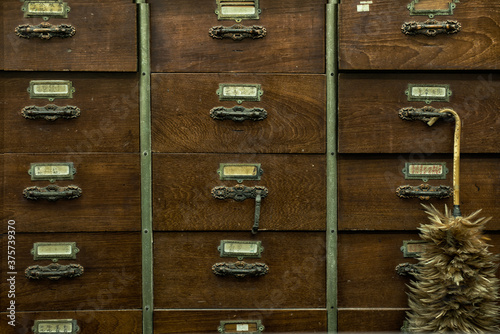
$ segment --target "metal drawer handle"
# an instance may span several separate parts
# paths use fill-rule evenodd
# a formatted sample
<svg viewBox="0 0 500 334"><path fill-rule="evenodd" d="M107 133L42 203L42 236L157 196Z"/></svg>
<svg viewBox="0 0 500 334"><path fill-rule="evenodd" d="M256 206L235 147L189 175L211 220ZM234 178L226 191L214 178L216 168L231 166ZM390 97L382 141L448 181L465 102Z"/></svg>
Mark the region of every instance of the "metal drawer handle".
<svg viewBox="0 0 500 334"><path fill-rule="evenodd" d="M64 187L60 187L56 185L49 185L45 187L39 187L35 186L24 189L23 194L26 199L35 200L44 199L50 201L56 201L60 199L75 199L81 196L83 190L77 186L72 185Z"/></svg>
<svg viewBox="0 0 500 334"><path fill-rule="evenodd" d="M258 231L260 220L261 202L262 198L267 197L268 193L268 189L262 186L248 187L241 185L237 185L233 187L220 186L212 188L212 195L214 198L222 200L227 199L232 199L236 201L243 201L246 199L255 199L256 205L255 207L254 222L252 229L252 234L256 234Z"/></svg>
<svg viewBox="0 0 500 334"><path fill-rule="evenodd" d="M447 120L453 120L453 114L446 112L440 112L441 109L437 109L430 106L426 106L422 108L407 107L400 109L398 115L402 120L411 121L419 120L424 122L430 126L432 126L436 121L440 119Z"/></svg>
<svg viewBox="0 0 500 334"><path fill-rule="evenodd" d="M25 276L30 279L39 279L46 278L50 280L58 280L63 277L68 278L72 278L77 277L83 275L84 269L81 265L77 264L62 265L57 263L53 263L47 266L38 266L40 265L29 266L25 271Z"/></svg>
<svg viewBox="0 0 500 334"><path fill-rule="evenodd" d="M418 198L421 200L428 200L431 198L443 199L451 197L453 193L452 187L443 185L437 186L432 186L428 184L422 184L418 186L403 185L397 188L396 193L398 197L406 199L411 198Z"/></svg>
<svg viewBox="0 0 500 334"><path fill-rule="evenodd" d="M33 25L35 26L29 24L21 25L15 28L16 35L22 38L38 38L46 40L53 38L51 37L68 38L74 36L76 32L76 28L71 25L65 24L57 25L53 25L47 22L43 22L38 25Z"/></svg>
<svg viewBox="0 0 500 334"><path fill-rule="evenodd" d="M212 266L212 270L214 274L220 276L224 276L231 275L236 277L241 278L249 276L261 276L267 274L270 268L265 264L261 263L247 263L243 261L238 261L234 263L216 263Z"/></svg>
<svg viewBox="0 0 500 334"><path fill-rule="evenodd" d="M21 111L22 116L27 119L44 119L50 121L54 121L60 118L69 119L76 118L80 116L81 112L79 108L75 106L66 106L60 107L56 105L50 104L42 107L36 106L30 106L24 107Z"/></svg>
<svg viewBox="0 0 500 334"><path fill-rule="evenodd" d="M259 121L263 120L267 118L267 111L261 108L254 108L250 109L240 106L236 106L232 108L218 107L213 108L210 112L210 117L216 120L231 120L237 122L241 122L246 120Z"/></svg>
<svg viewBox="0 0 500 334"><path fill-rule="evenodd" d="M248 38L256 39L265 37L267 33L266 28L259 26L254 25L250 27L239 24L236 24L230 27L219 26L215 26L209 29L209 36L215 39L225 39L223 38L231 39L237 41L242 40Z"/></svg>
<svg viewBox="0 0 500 334"><path fill-rule="evenodd" d="M419 269L420 265L418 264L402 263L398 265L397 265L395 269L396 271L399 276L409 276L413 277L417 274L419 273Z"/></svg>
<svg viewBox="0 0 500 334"><path fill-rule="evenodd" d="M461 24L457 21L453 20L441 21L439 22L435 20L431 19L424 22L419 22L413 21L404 23L401 28L402 33L408 35L417 35L419 34L428 36L433 37L439 34L451 34L458 33L461 29Z"/></svg>

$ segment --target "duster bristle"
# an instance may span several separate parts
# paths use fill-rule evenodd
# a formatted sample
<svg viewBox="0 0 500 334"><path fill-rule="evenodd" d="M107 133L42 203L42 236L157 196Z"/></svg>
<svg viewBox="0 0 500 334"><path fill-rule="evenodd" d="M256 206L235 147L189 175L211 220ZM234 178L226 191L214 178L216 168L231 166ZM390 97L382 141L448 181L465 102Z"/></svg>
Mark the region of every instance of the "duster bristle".
<svg viewBox="0 0 500 334"><path fill-rule="evenodd" d="M453 217L450 211L445 206L445 214L441 213L433 206L424 206L431 222L420 226L420 237L427 242L419 260L419 270L409 287L409 306L411 310L407 313L408 331L414 333L487 333L500 332L500 309L498 305L498 296L499 280L495 277L497 256L490 253L483 234L484 225L491 219L480 218L473 220L481 210L475 212L467 217Z"/></svg>

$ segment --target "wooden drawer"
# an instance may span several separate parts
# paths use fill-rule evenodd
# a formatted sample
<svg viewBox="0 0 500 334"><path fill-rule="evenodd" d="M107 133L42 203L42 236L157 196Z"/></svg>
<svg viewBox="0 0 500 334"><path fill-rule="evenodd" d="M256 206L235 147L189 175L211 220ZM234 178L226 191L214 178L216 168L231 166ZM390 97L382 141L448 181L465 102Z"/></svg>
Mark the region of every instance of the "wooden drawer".
<svg viewBox="0 0 500 334"><path fill-rule="evenodd" d="M16 221L18 232L121 231L139 231L141 226L140 205L140 159L138 155L132 154L56 154L46 155L24 154L5 154L4 180L5 194L5 208L7 217ZM71 180L57 180L53 183L48 180L32 180L28 172L32 163L46 164L51 165L64 162L72 162L76 172ZM24 190L31 187L38 187L43 188L52 185L61 187L74 186L79 187L81 191L81 196L73 199L60 199L56 201L27 199L23 194ZM67 167L62 166L61 171Z"/></svg>
<svg viewBox="0 0 500 334"><path fill-rule="evenodd" d="M41 17L31 18L25 18L19 2L4 3L4 20L3 37L5 70L33 70L37 71L54 70L85 71L137 71L137 50L136 5L130 1L117 3L94 1L69 1L70 11L66 18L52 18L48 21L44 21ZM37 26L43 23L52 25L41 29L49 29L63 25L71 25L75 30L74 36L62 38L56 36L49 39L43 39L36 37L24 38L16 35L16 27L28 25Z"/></svg>
<svg viewBox="0 0 500 334"><path fill-rule="evenodd" d="M410 280L409 276L399 276L395 269L397 265L404 263L418 263L416 258L405 258L401 249L404 241L420 239L417 233L384 232L371 233L357 232L340 232L338 240L338 330L348 332L359 332L374 331L397 332L401 327L405 318L405 311L409 310L407 293ZM491 239L488 243L493 246L490 251L498 254L500 246L500 235L496 232L491 232L486 235ZM423 215L420 220L422 224L426 224L429 220ZM374 212L375 220L378 212Z"/></svg>
<svg viewBox="0 0 500 334"><path fill-rule="evenodd" d="M280 0L268 1L259 1L261 13L259 19L244 19L239 24L248 27L257 26L264 27L267 33L263 38L249 38L238 40L212 38L209 34L210 28L222 26L228 28L236 24L235 20L219 20L215 12L217 5L215 0L199 0L187 2L183 0L168 1L151 0L151 20L152 72L269 72L324 73L325 0L289 1Z"/></svg>
<svg viewBox="0 0 500 334"><path fill-rule="evenodd" d="M140 310L101 311L93 310L88 311L72 311L50 312L16 312L15 328L8 324L9 319L0 323L0 330L6 334L24 334L33 333L32 331L35 321L40 321L42 326L47 324L46 320L68 319L72 320L76 320L76 323L80 330L77 334L114 333L126 333L137 334L142 333L142 315ZM6 319L6 313L0 313L1 319Z"/></svg>
<svg viewBox="0 0 500 334"><path fill-rule="evenodd" d="M257 308L261 309L290 308L325 308L325 240L323 232L264 232L254 236L241 232L188 232L156 232L155 236L154 251L154 280L155 284L154 291L155 307L174 309L214 309L235 308L240 309ZM221 257L218 250L221 240L252 241L261 241L261 245L264 249L260 258L244 258L244 263L262 263L268 266L268 274L256 277L217 276L212 271L212 266L217 263L236 263L238 259L230 257Z"/></svg>
<svg viewBox="0 0 500 334"><path fill-rule="evenodd" d="M266 153L324 153L325 149L326 114L325 109L326 100L325 79L324 75L277 75L251 74L152 74L152 116L153 150L159 152L199 152ZM218 107L224 107L229 109L242 107L248 109L259 108L264 109L267 117L261 120L250 119L239 121L211 117L211 110ZM223 118L234 112L226 109L223 115L215 116ZM224 93L218 96L219 86ZM257 98L261 101L248 101ZM258 109L251 112L263 112ZM238 104L240 98L243 102Z"/></svg>
<svg viewBox="0 0 500 334"><path fill-rule="evenodd" d="M264 333L270 332L285 333L318 333L316 332L326 333L327 329L326 310L289 309L291 310L220 310L186 311L168 310L155 311L154 316L154 325L155 333L183 333L187 334L196 333L216 333L219 327L223 326L227 334L230 330L231 322L233 327L240 324L240 329L239 333L248 333L255 329L259 321L264 328ZM244 324L248 324L248 332L246 329ZM232 332L237 332L234 328Z"/></svg>
<svg viewBox="0 0 500 334"><path fill-rule="evenodd" d="M424 210L420 203L431 203L442 211L445 204L452 208L452 197L445 199L432 199L428 201L422 201L417 198L404 199L397 196L396 191L398 187L407 185L416 186L423 184L428 184L432 186L439 186L443 185L452 187L452 173L453 167L451 155L433 155L422 153L423 154L399 155L340 155L338 162L339 184L339 229L346 230L415 230L422 222L427 220ZM487 217L500 217L500 211L498 207L498 199L500 195L500 164L498 155L462 155L460 165L460 199L463 216L483 208L481 215ZM421 179L406 179L402 171L407 163L414 163L418 164L427 162L434 163L446 163L449 172L445 179L429 179L426 183ZM486 229L500 229L500 221L494 219L487 224Z"/></svg>
<svg viewBox="0 0 500 334"><path fill-rule="evenodd" d="M251 198L241 201L230 199L216 199L212 194L213 189L220 186L231 187L242 185L247 187L264 186L267 190L267 196L261 198L261 206L259 230L324 230L326 218L325 179L326 167L325 157L321 155L267 155L189 154L154 154L153 159L153 225L156 230L235 230L251 231L254 222L256 200ZM263 172L260 180L245 180L241 184L234 180L221 180L217 171L221 164L260 164Z"/></svg>
<svg viewBox="0 0 500 334"><path fill-rule="evenodd" d="M347 0L339 4L339 56L341 69L404 69L411 70L478 69L498 69L500 56L500 4L496 1L469 1L465 2L424 0L414 6L420 14L424 9L440 9L454 5L453 15L437 15L432 19L440 22L455 20L462 26L458 33L442 34L433 37L421 34L409 35L402 32L404 23L418 22L422 26L430 17L423 15L410 15L409 4L418 1L402 0L387 0L368 2L362 5L359 1Z"/></svg>
<svg viewBox="0 0 500 334"><path fill-rule="evenodd" d="M500 129L498 114L500 106L500 76L496 73L462 73L458 74L440 73L425 73L375 74L371 73L359 74L344 74L340 74L339 87L339 152L344 153L449 153L453 151L453 142L454 122L440 120L430 127L425 122L403 120L397 115L400 109L408 107L420 108L428 106L438 109L451 108L459 114L463 124L462 130L461 151L471 153L499 153L500 149L498 133ZM446 90L450 91L449 101L441 101ZM408 88L416 92L410 96L406 95ZM433 97L426 96L426 88L432 92ZM428 99L436 100L428 104L424 101Z"/></svg>
<svg viewBox="0 0 500 334"><path fill-rule="evenodd" d="M124 74L50 73L32 73L3 73L1 84L5 93L4 116L5 148L6 152L34 152L38 153L61 152L139 152L139 117L137 76L133 74ZM50 102L48 98L31 98L27 90L31 87L51 88L51 85L65 89L70 85L75 90L71 97L57 98ZM51 104L66 109L60 111L64 114L70 111L75 111L75 118L61 117L61 113L50 113L60 118L48 120L40 117L51 111ZM35 112L33 107L45 108ZM77 107L80 111L73 110L69 107ZM59 96L54 94L45 96Z"/></svg>
<svg viewBox="0 0 500 334"><path fill-rule="evenodd" d="M139 309L141 305L141 238L140 233L60 233L23 234L16 228L15 243L15 274L8 277L15 276L15 298L2 298L1 304L2 310L6 310L11 300L15 300L16 312L27 311L80 310L125 309ZM50 259L35 259L31 253L34 243L55 243L62 243L74 242L79 250L74 259L60 259L56 264ZM56 281L47 278L33 279L25 277L25 270L31 266L47 266L52 264L66 266L70 264L80 265L84 269L80 277L62 277ZM5 278L2 282L2 296L7 296L10 286ZM2 243L7 244L7 236L3 235ZM41 254L46 254L46 250L42 249Z"/></svg>

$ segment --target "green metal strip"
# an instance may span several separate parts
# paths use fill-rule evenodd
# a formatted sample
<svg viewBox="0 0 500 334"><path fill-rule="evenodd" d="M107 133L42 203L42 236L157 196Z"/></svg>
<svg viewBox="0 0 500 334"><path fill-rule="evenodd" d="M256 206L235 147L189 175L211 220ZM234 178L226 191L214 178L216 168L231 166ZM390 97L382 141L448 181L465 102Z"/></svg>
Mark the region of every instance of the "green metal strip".
<svg viewBox="0 0 500 334"><path fill-rule="evenodd" d="M337 22L338 0L330 0L327 5L326 10L326 64L327 86L327 192L327 234L326 238L327 252L327 286L326 290L327 296L327 305L328 333L337 333L337 297L338 293L337 282L337 180L337 78L338 74L337 65Z"/></svg>
<svg viewBox="0 0 500 334"><path fill-rule="evenodd" d="M151 136L151 114L150 91L151 78L150 61L150 36L149 5L143 0L136 0L138 8L139 51L140 73L139 87L140 89L140 141L141 163L141 207L142 229L142 297L143 319L143 334L153 334L153 250L152 209L152 177Z"/></svg>

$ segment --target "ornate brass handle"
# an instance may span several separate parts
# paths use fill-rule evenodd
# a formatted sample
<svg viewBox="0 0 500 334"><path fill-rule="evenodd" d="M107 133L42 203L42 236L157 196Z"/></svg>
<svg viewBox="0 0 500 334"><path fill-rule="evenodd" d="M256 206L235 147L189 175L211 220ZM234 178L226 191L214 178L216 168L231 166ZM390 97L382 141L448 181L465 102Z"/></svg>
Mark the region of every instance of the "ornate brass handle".
<svg viewBox="0 0 500 334"><path fill-rule="evenodd" d="M247 38L257 39L265 37L267 33L266 28L259 26L254 25L250 27L244 26L240 24L236 24L230 27L218 26L213 27L209 29L209 36L215 39L223 39L225 38L235 40L241 40Z"/></svg>
<svg viewBox="0 0 500 334"><path fill-rule="evenodd" d="M43 22L38 25L33 26L29 24L21 25L15 28L16 35L22 38L38 38L47 40L53 37L64 38L68 38L74 36L76 32L76 28L71 25L64 24L58 25L53 25L47 22Z"/></svg>
<svg viewBox="0 0 500 334"><path fill-rule="evenodd" d="M417 35L419 34L428 36L433 37L439 34L451 34L458 33L461 29L461 25L458 21L450 20L438 22L438 21L431 19L424 22L419 22L413 21L404 23L401 28L402 33L409 35Z"/></svg>
<svg viewBox="0 0 500 334"><path fill-rule="evenodd" d="M50 201L56 201L60 199L74 199L80 197L82 193L82 189L76 186L71 185L64 187L60 187L56 185L49 185L45 187L39 187L35 186L24 189L23 194L26 199L35 200L44 199Z"/></svg>
<svg viewBox="0 0 500 334"><path fill-rule="evenodd" d="M398 275L403 276L410 276L414 277L415 275L419 273L419 264L402 263L398 265L397 265L395 269Z"/></svg>
<svg viewBox="0 0 500 334"><path fill-rule="evenodd" d="M443 199L451 197L453 193L452 187L443 185L437 186L432 186L428 184L422 184L418 186L403 185L397 188L396 193L398 197L406 199L411 198L418 198L421 200L428 200L431 198Z"/></svg>
<svg viewBox="0 0 500 334"><path fill-rule="evenodd" d="M213 108L210 112L210 117L216 120L231 120L237 122L241 122L246 120L259 121L263 120L267 118L267 111L261 108L256 108L248 109L241 106L236 106L232 108L218 107Z"/></svg>
<svg viewBox="0 0 500 334"><path fill-rule="evenodd" d="M46 278L50 280L57 280L63 277L68 278L72 278L77 277L83 275L84 269L81 265L77 264L62 265L57 263L53 263L47 266L38 266L40 265L29 266L25 271L25 276L30 279L39 279Z"/></svg>
<svg viewBox="0 0 500 334"><path fill-rule="evenodd" d="M79 108L75 106L66 106L60 107L56 105L51 104L42 107L34 106L30 106L24 107L21 111L22 116L27 119L44 119L50 121L54 121L60 118L69 119L76 118L80 116L81 112Z"/></svg>
<svg viewBox="0 0 500 334"><path fill-rule="evenodd" d="M236 201L243 201L246 199L253 198L256 202L254 218L254 223L252 229L252 234L256 234L258 231L260 219L261 200L268 195L268 189L262 186L248 187L241 185L237 185L233 187L219 186L212 189L212 195L214 198L223 200L226 199L232 199Z"/></svg>
<svg viewBox="0 0 500 334"><path fill-rule="evenodd" d="M215 275L222 276L231 275L240 278L250 276L261 276L267 274L270 268L265 264L261 263L247 263L243 261L238 261L234 263L216 263L212 266L212 270Z"/></svg>
<svg viewBox="0 0 500 334"><path fill-rule="evenodd" d="M441 112L440 109L437 109L430 106L426 106L422 108L407 107L400 109L398 114L401 119L409 121L419 120L424 122L431 126L439 119L449 120L453 120L453 114L446 112Z"/></svg>

